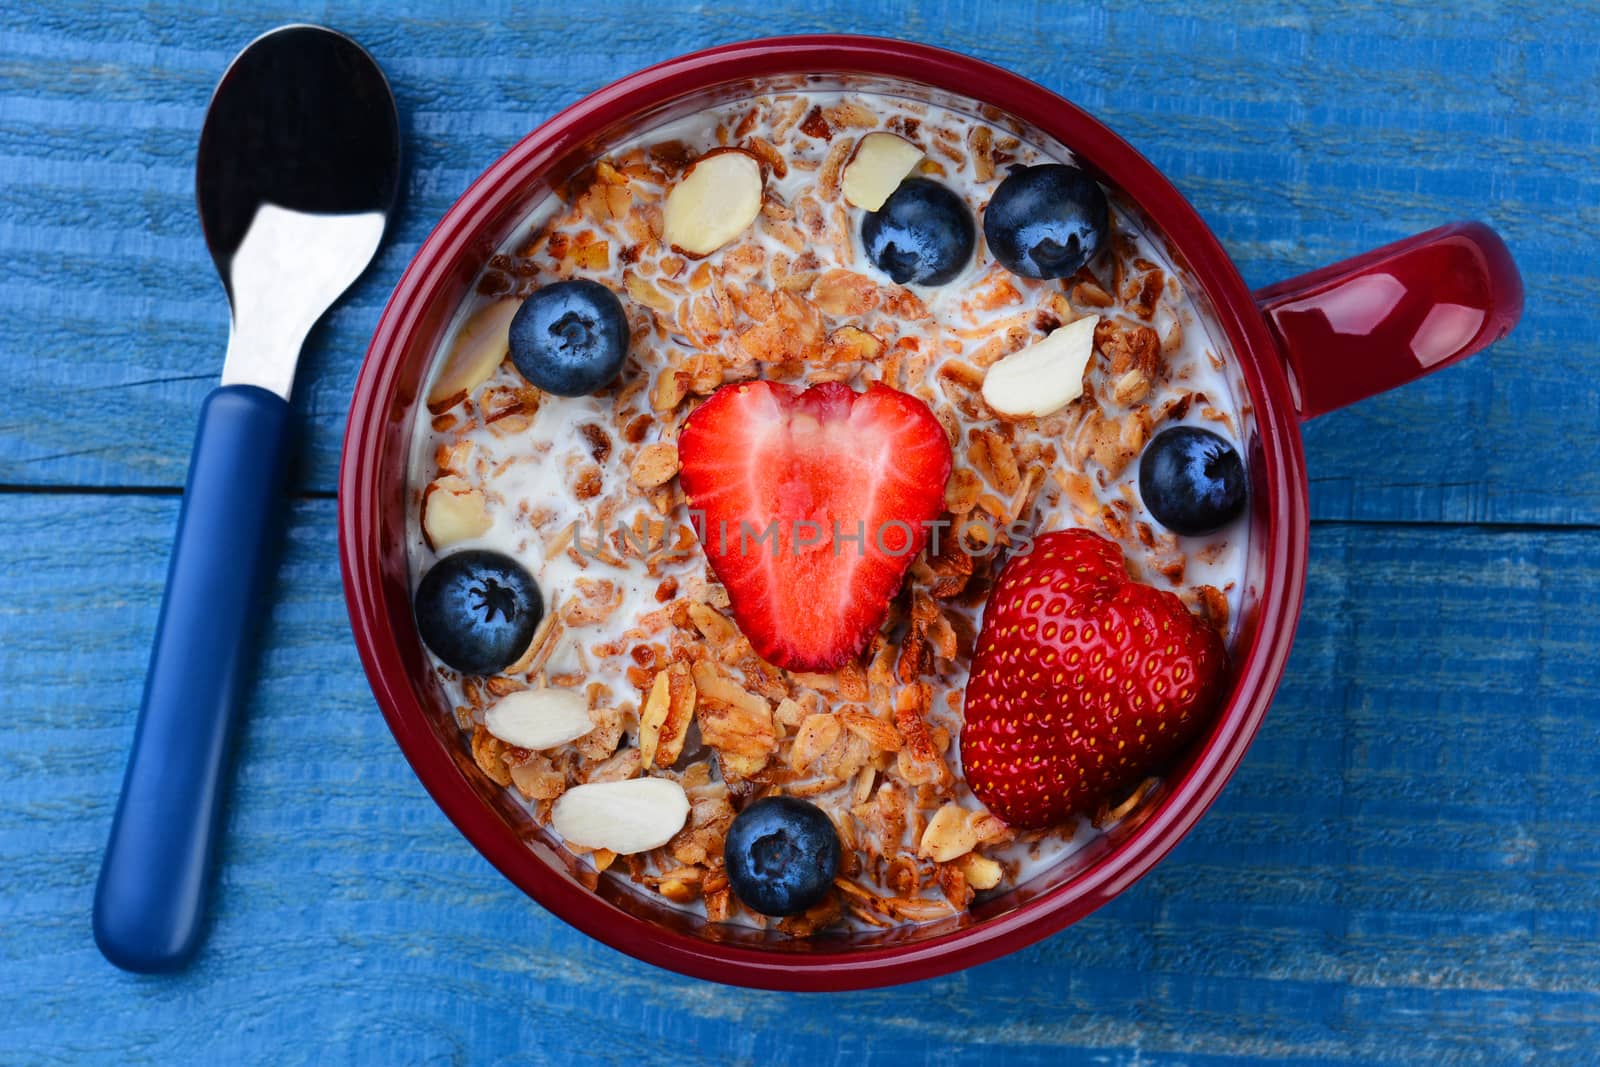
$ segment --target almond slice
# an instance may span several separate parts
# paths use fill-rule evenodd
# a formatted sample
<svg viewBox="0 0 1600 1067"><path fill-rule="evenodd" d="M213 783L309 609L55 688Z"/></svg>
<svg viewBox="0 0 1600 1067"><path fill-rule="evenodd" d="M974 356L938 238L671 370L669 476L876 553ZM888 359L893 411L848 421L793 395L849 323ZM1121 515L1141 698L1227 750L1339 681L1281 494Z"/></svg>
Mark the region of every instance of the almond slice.
<svg viewBox="0 0 1600 1067"><path fill-rule="evenodd" d="M959 864L968 885L972 889L982 891L995 888L999 883L1003 874L1003 870L999 863L972 851L962 857Z"/></svg>
<svg viewBox="0 0 1600 1067"><path fill-rule="evenodd" d="M508 354L509 324L522 302L515 299L504 299L479 309L468 320L459 332L443 367L437 376L427 398L428 409L436 415L463 401L475 387L489 378Z"/></svg>
<svg viewBox="0 0 1600 1067"><path fill-rule="evenodd" d="M1088 315L1055 330L1039 341L1001 359L988 369L982 387L983 400L998 414L1011 418L1043 417L1054 413L1082 395L1084 372L1093 353L1094 329L1099 317Z"/></svg>
<svg viewBox="0 0 1600 1067"><path fill-rule="evenodd" d="M693 162L665 199L663 220L665 241L675 250L685 255L699 258L710 254L740 235L754 222L762 206L763 174L758 158L744 149L724 148L711 151Z"/></svg>
<svg viewBox="0 0 1600 1067"><path fill-rule="evenodd" d="M922 858L930 858L939 863L949 862L971 851L978 844L977 835L972 826L968 811L957 804L947 803L939 809L929 821L920 840L917 855Z"/></svg>
<svg viewBox="0 0 1600 1067"><path fill-rule="evenodd" d="M551 813L551 827L568 843L594 849L604 849L622 855L644 852L664 845L683 827L690 810L689 800L681 784L666 778L649 777L580 785L565 792L556 802Z"/></svg>
<svg viewBox="0 0 1600 1067"><path fill-rule="evenodd" d="M473 488L462 476L448 475L431 482L424 492L422 508L422 527L427 542L436 553L456 543L485 534L492 525L483 491Z"/></svg>
<svg viewBox="0 0 1600 1067"><path fill-rule="evenodd" d="M652 489L664 484L677 474L680 468L680 461L675 443L670 442L656 442L642 448L630 468L630 475L635 484L643 489Z"/></svg>
<svg viewBox="0 0 1600 1067"><path fill-rule="evenodd" d="M922 150L907 140L892 133L874 132L862 137L842 173L842 189L845 200L851 205L876 212L923 158Z"/></svg>
<svg viewBox="0 0 1600 1067"><path fill-rule="evenodd" d="M485 714L484 724L489 733L508 744L531 750L545 750L579 739L594 730L594 724L589 714L587 701L577 693L559 687L533 690L522 690L509 694L490 707Z"/></svg>

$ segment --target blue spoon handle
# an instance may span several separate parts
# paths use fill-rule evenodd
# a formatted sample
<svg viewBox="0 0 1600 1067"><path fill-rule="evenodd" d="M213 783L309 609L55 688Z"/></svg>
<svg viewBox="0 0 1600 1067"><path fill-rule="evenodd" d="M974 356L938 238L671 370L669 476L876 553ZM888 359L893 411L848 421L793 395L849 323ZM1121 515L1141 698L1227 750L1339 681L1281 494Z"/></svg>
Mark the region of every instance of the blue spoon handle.
<svg viewBox="0 0 1600 1067"><path fill-rule="evenodd" d="M133 746L99 879L94 906L94 934L103 955L118 967L137 972L169 971L183 966L198 946L203 924L210 862L218 829L230 741L251 659L248 654L271 564L272 549L283 506L283 482L289 446L289 404L278 395L257 387L233 385L213 390L202 408Z"/></svg>

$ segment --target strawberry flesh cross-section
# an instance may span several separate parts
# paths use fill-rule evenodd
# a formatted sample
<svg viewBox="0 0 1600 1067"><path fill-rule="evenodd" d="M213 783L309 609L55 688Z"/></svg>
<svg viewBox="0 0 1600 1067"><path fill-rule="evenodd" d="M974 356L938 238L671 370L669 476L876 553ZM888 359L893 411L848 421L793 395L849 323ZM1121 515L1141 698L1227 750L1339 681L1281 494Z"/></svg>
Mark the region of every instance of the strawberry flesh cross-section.
<svg viewBox="0 0 1600 1067"><path fill-rule="evenodd" d="M765 380L724 385L686 420L679 437L680 479L712 570L727 589L735 620L762 659L789 670L834 670L860 655L882 623L908 569L932 532L928 524L940 514L953 461L943 427L920 399L875 383L860 394L841 383L824 383L805 390Z"/></svg>

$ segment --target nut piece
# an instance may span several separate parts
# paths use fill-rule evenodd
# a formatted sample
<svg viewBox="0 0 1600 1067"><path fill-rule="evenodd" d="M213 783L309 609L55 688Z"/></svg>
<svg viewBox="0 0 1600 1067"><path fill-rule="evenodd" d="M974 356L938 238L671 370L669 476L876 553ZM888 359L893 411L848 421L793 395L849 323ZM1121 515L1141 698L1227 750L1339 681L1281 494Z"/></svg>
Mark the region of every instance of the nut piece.
<svg viewBox="0 0 1600 1067"><path fill-rule="evenodd" d="M670 767L681 755L688 728L693 719L697 695L687 663L675 662L657 673L639 716L639 747L642 761L647 765L653 761L657 767Z"/></svg>
<svg viewBox="0 0 1600 1067"><path fill-rule="evenodd" d="M875 752L898 752L902 746L902 741L893 724L886 719L881 719L862 708L847 706L840 710L839 717L845 727L865 740Z"/></svg>
<svg viewBox="0 0 1600 1067"><path fill-rule="evenodd" d="M749 777L765 767L777 745L771 705L763 698L742 688L709 662L702 660L693 665L692 674L697 696L695 714L705 743L716 750L724 776Z"/></svg>
<svg viewBox="0 0 1600 1067"><path fill-rule="evenodd" d="M928 823L918 846L918 857L930 858L937 862L949 862L971 851L978 844L977 835L972 826L968 811L957 804L947 803L939 809Z"/></svg>
<svg viewBox="0 0 1600 1067"><path fill-rule="evenodd" d="M663 218L665 241L676 251L696 258L708 255L740 235L754 222L761 208L763 176L758 158L744 149L723 148L708 153L692 163L666 197Z"/></svg>
<svg viewBox="0 0 1600 1067"><path fill-rule="evenodd" d="M1003 873L1001 865L996 861L974 852L966 855L961 859L960 866L969 887L980 891L992 889L999 884Z"/></svg>
<svg viewBox="0 0 1600 1067"><path fill-rule="evenodd" d="M570 742L589 734L594 728L586 699L573 691L556 688L514 691L490 707L485 714L484 725L492 735L508 744L531 750L547 750Z"/></svg>
<svg viewBox="0 0 1600 1067"><path fill-rule="evenodd" d="M838 718L830 714L813 714L806 717L798 729L791 750L790 765L798 773L803 774L838 741L841 733L841 724Z"/></svg>
<svg viewBox="0 0 1600 1067"><path fill-rule="evenodd" d="M884 343L872 334L850 324L831 332L825 339L819 359L822 363L855 362L871 362L879 358L884 350Z"/></svg>
<svg viewBox="0 0 1600 1067"><path fill-rule="evenodd" d="M702 636L716 648L722 648L737 639L738 631L734 624L709 605L698 603L691 603L687 610L691 621Z"/></svg>
<svg viewBox="0 0 1600 1067"><path fill-rule="evenodd" d="M653 489L669 481L679 471L679 461L676 445L670 442L657 442L643 448L632 465L631 476L635 484L642 489Z"/></svg>
<svg viewBox="0 0 1600 1067"><path fill-rule="evenodd" d="M492 522L487 512L485 495L479 490L472 488L466 480L458 476L449 475L432 482L425 490L422 507L422 528L428 543L436 552L458 542L480 536L490 529Z"/></svg>
<svg viewBox="0 0 1600 1067"><path fill-rule="evenodd" d="M476 386L488 379L508 354L508 337L510 321L522 303L517 299L505 299L483 307L473 314L457 335L455 342L427 397L427 403L431 413L438 414L463 401Z"/></svg>
<svg viewBox="0 0 1600 1067"><path fill-rule="evenodd" d="M982 389L983 400L998 414L1012 418L1043 417L1054 413L1082 395L1084 372L1093 353L1094 329L1099 317L1088 315L1053 331L1041 340L996 362L987 370Z"/></svg>
<svg viewBox="0 0 1600 1067"><path fill-rule="evenodd" d="M863 136L842 173L842 189L845 200L852 205L870 211L877 211L924 156L920 148L893 133L875 132Z"/></svg>
<svg viewBox="0 0 1600 1067"><path fill-rule="evenodd" d="M618 781L583 784L568 790L556 802L551 812L550 826L568 843L594 849L604 849L623 855L648 851L666 844L683 826L689 814L690 804L683 787L676 782L666 778L637 778Z"/></svg>
<svg viewBox="0 0 1600 1067"><path fill-rule="evenodd" d="M650 690L639 713L639 747L642 763L648 765L654 761L659 741L660 730L666 719L670 704L670 692L667 672L663 670L656 674Z"/></svg>

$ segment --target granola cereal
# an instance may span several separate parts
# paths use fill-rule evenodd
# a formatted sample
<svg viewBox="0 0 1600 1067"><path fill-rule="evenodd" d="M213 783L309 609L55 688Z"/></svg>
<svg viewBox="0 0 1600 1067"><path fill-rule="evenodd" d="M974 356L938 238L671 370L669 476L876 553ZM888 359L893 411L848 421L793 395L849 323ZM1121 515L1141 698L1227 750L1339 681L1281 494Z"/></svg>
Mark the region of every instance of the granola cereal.
<svg viewBox="0 0 1600 1067"><path fill-rule="evenodd" d="M1179 273L1114 197L1111 249L1069 279L1042 282L1010 274L982 250L955 281L935 287L897 286L865 259L856 236L861 211L845 199L847 161L864 135L890 132L922 151L912 174L936 177L966 198L976 217L1009 166L1053 159L1002 125L901 98L824 92L755 97L678 121L617 146L536 211L485 265L436 362L435 387L413 433L412 581L437 558L463 547L493 548L523 562L546 596L546 615L523 658L493 678L464 677L434 666L476 764L548 827L557 808L592 837L569 845L601 871L714 921L769 925L797 937L839 926L874 928L943 919L1071 854L1150 794L1150 782L1120 804L1048 831L1017 832L983 808L963 782L959 758L962 694L986 592L1006 554L1024 548L1030 532L1080 525L1120 544L1137 578L1174 592L1226 635L1238 624L1245 536L1238 525L1210 538L1176 538L1151 520L1136 490L1139 451L1161 426L1184 422L1236 430L1241 422L1224 355L1186 295ZM948 528L914 563L884 625L858 661L828 673L788 672L759 659L730 616L728 596L709 570L678 485L678 433L688 415L721 385L760 378L803 384L879 382L922 399L945 428L956 462L944 495ZM542 395L507 360L464 389L462 368L485 363L482 344L503 332L516 303L540 286L574 277L595 280L621 296L632 338L621 378L591 396ZM721 844L735 813L755 796L803 796L833 818L845 854L834 894L819 907L776 923L743 907L729 891ZM753 224L710 253L664 239L666 197L698 158L728 148L754 161L764 184ZM1046 416L1001 417L983 398L987 370L1063 325L1095 317L1082 395ZM620 858L585 801L560 799L581 787L655 777L678 782L688 802L682 826L663 844ZM562 689L591 720L582 736L536 751L510 744L486 727L487 710L513 692Z"/></svg>

